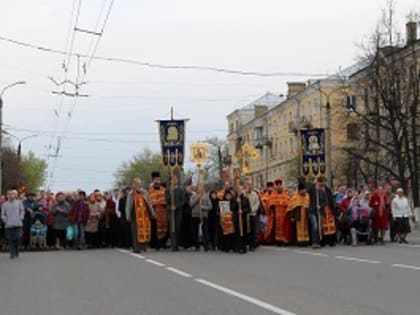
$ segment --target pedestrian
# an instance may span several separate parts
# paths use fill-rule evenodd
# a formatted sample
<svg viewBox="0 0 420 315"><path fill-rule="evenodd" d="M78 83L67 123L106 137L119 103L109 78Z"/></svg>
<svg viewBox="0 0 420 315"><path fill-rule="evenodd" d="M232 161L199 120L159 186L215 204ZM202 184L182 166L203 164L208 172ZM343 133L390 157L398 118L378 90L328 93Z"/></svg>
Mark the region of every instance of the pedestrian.
<svg viewBox="0 0 420 315"><path fill-rule="evenodd" d="M102 193L99 189L95 189L93 193L95 197L95 201L96 205L99 209L101 214L99 222L98 240L99 246L100 247L105 247L106 245L106 230L107 230L105 213L106 205L106 201L103 194Z"/></svg>
<svg viewBox="0 0 420 315"><path fill-rule="evenodd" d="M185 185L184 190L185 198L185 202L183 208L182 231L182 240L181 244L184 249L188 249L194 246L193 239L193 228L192 209L190 201L193 193L191 183Z"/></svg>
<svg viewBox="0 0 420 315"><path fill-rule="evenodd" d="M119 208L119 203L120 193L119 189L115 189L112 195L109 195L106 201L105 217L106 229L106 246L113 248L120 245L119 238L119 228L120 224L121 212Z"/></svg>
<svg viewBox="0 0 420 315"><path fill-rule="evenodd" d="M125 210L128 221L131 222L132 230L132 242L133 252L138 253L142 251L146 251L151 239L151 218L155 217L155 213L151 204L149 194L143 187L143 181L139 178L135 178L133 182L133 191L128 196Z"/></svg>
<svg viewBox="0 0 420 315"><path fill-rule="evenodd" d="M260 207L260 200L257 192L253 188L252 181L247 179L246 184L245 192L250 204L250 211L248 215L249 225L249 234L248 238L249 250L252 251L256 249L257 245L257 213Z"/></svg>
<svg viewBox="0 0 420 315"><path fill-rule="evenodd" d="M235 229L233 217L233 212L232 208L236 210L237 206L236 198L233 189L226 189L223 201L219 202L220 208L220 216L222 235L220 242L220 246L223 252L228 252L235 249Z"/></svg>
<svg viewBox="0 0 420 315"><path fill-rule="evenodd" d="M235 246L234 251L243 254L247 253L248 235L248 223L247 221L248 215L251 209L249 200L246 196L244 189L241 187L237 187L237 196L232 208L231 208L233 215L233 220L235 231Z"/></svg>
<svg viewBox="0 0 420 315"><path fill-rule="evenodd" d="M52 205L51 212L53 217L53 221L52 226L55 239L55 249L59 250L63 249L65 244L66 238L66 231L69 224L68 218L70 211L70 204L65 200L65 196L63 192L58 192L56 195L56 202Z"/></svg>
<svg viewBox="0 0 420 315"><path fill-rule="evenodd" d="M38 211L38 203L35 199L36 195L33 193L28 193L25 200L24 199L23 204L25 211L25 213L23 223L23 230L22 245L24 249L28 249L30 244L30 231L32 223L32 218L33 214L37 209Z"/></svg>
<svg viewBox="0 0 420 315"><path fill-rule="evenodd" d="M171 246L173 251L179 251L179 246L182 241L182 228L184 212L184 206L186 202L186 194L184 190L180 188L178 183L179 181L177 176L173 175L170 180L170 184L165 193L166 202L171 234ZM172 226L174 229L175 235L172 235ZM174 218L172 216L172 212L174 212ZM171 220L174 219L175 223Z"/></svg>
<svg viewBox="0 0 420 315"><path fill-rule="evenodd" d="M306 188L305 183L299 182L297 190L291 198L288 206L284 223L284 233L286 241L288 245L292 245L296 244L302 246L307 245L310 239L309 234L308 217L310 202L310 198L307 192Z"/></svg>
<svg viewBox="0 0 420 315"><path fill-rule="evenodd" d="M15 190L9 190L7 193L7 201L3 203L2 208L1 218L5 225L5 232L8 243L9 248L10 258L13 259L19 257L19 249L22 232L23 221L25 213L24 207L21 201L17 200L18 192Z"/></svg>
<svg viewBox="0 0 420 315"><path fill-rule="evenodd" d="M156 215L156 219L152 219L152 237L151 246L159 250L162 248L166 248L166 243L168 239L168 223L167 202L165 196L165 187L162 186L161 181L161 177L160 172L156 171L151 173L152 181L152 185L149 190L150 199Z"/></svg>
<svg viewBox="0 0 420 315"><path fill-rule="evenodd" d="M378 240L378 233L379 235L379 240L382 245L384 245L384 239L385 233L388 228L388 216L387 207L388 199L382 186L379 186L375 193L371 197L369 205L373 209L372 213L373 219L372 226L373 234L375 242L379 241Z"/></svg>
<svg viewBox="0 0 420 315"><path fill-rule="evenodd" d="M335 219L336 215L335 210L336 208L334 198L331 190L326 186L326 179L323 175L316 179L308 192L310 197L309 217L310 221L310 232L312 247L316 249L322 246L320 245L327 245L334 246L336 243L336 226Z"/></svg>
<svg viewBox="0 0 420 315"><path fill-rule="evenodd" d="M220 201L217 195L217 192L213 190L209 192L209 197L212 207L208 214L208 224L209 240L211 248L213 251L220 246L219 241L221 239L220 222L220 218L219 201Z"/></svg>
<svg viewBox="0 0 420 315"><path fill-rule="evenodd" d="M279 179L274 181L276 192L272 197L270 203L270 207L274 213L275 223L274 229L275 235L275 241L277 245L281 245L285 243L284 233L283 230L285 214L290 200L290 196L287 190L283 186L283 180Z"/></svg>
<svg viewBox="0 0 420 315"><path fill-rule="evenodd" d="M89 248L99 248L99 223L102 215L101 211L100 204L96 202L94 194L91 194L88 199L89 215L85 228L85 233L86 243Z"/></svg>
<svg viewBox="0 0 420 315"><path fill-rule="evenodd" d="M132 242L131 229L131 223L127 220L126 211L125 212L126 207L127 197L130 192L130 187L126 187L122 192L121 197L119 200L119 209L121 213L120 226L120 234L121 246L124 248L130 248Z"/></svg>
<svg viewBox="0 0 420 315"><path fill-rule="evenodd" d="M395 223L397 236L398 236L400 244L404 243L406 244L408 243L406 239L407 234L411 232L410 228L410 224L409 220L413 215L408 198L404 195L404 191L401 187L397 189L397 194L392 200L391 204L392 212L392 216Z"/></svg>
<svg viewBox="0 0 420 315"><path fill-rule="evenodd" d="M69 215L69 222L74 225L75 232L74 241L74 247L80 250L85 248L85 227L87 223L89 216L89 207L86 200L86 193L83 191L78 191L78 200L74 203Z"/></svg>

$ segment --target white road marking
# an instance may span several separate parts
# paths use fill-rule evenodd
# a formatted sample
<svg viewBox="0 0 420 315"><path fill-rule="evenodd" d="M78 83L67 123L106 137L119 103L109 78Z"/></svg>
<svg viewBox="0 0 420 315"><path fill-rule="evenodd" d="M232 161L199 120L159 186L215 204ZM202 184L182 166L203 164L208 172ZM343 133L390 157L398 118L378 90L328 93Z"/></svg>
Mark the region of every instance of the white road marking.
<svg viewBox="0 0 420 315"><path fill-rule="evenodd" d="M159 262L151 259L146 259L145 261L160 267L165 267L165 264Z"/></svg>
<svg viewBox="0 0 420 315"><path fill-rule="evenodd" d="M415 270L420 270L420 267L416 266L409 265L399 264L393 264L392 267L396 267L401 268Z"/></svg>
<svg viewBox="0 0 420 315"><path fill-rule="evenodd" d="M140 259L145 259L145 256L135 253L129 253L130 255Z"/></svg>
<svg viewBox="0 0 420 315"><path fill-rule="evenodd" d="M293 250L293 252L300 254L310 255L314 256L329 257L328 255L323 253L315 252L300 250Z"/></svg>
<svg viewBox="0 0 420 315"><path fill-rule="evenodd" d="M290 248L280 247L274 247L266 246L262 246L262 248L276 251L288 251L289 249Z"/></svg>
<svg viewBox="0 0 420 315"><path fill-rule="evenodd" d="M380 261L367 259L363 259L354 257L342 256L335 256L336 259L346 260L350 261L361 262L365 263L378 264L383 263Z"/></svg>
<svg viewBox="0 0 420 315"><path fill-rule="evenodd" d="M420 248L420 245L416 244L393 244L391 245L402 247L418 248Z"/></svg>
<svg viewBox="0 0 420 315"><path fill-rule="evenodd" d="M123 249L118 249L118 251L125 254L129 254L131 252L129 250Z"/></svg>
<svg viewBox="0 0 420 315"><path fill-rule="evenodd" d="M177 274L187 278L192 278L192 275L188 273L182 271L178 269L171 267L166 267L166 269Z"/></svg>
<svg viewBox="0 0 420 315"><path fill-rule="evenodd" d="M273 305L257 299L238 292L232 290L216 284L203 279L198 278L194 280L202 284L220 291L230 295L238 298L272 312L276 314L285 315L297 315Z"/></svg>

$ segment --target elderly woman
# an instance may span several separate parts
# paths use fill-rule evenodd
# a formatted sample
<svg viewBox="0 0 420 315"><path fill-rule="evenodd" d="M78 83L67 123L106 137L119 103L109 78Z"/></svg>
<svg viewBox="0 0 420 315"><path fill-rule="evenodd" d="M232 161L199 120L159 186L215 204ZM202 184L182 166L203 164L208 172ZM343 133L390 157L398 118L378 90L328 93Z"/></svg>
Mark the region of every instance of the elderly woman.
<svg viewBox="0 0 420 315"><path fill-rule="evenodd" d="M51 214L53 217L53 222L52 224L55 241L55 249L59 250L63 249L66 237L66 230L69 224L68 216L71 208L69 203L65 199L65 194L62 192L58 192L56 195L56 202L52 206L51 210Z"/></svg>
<svg viewBox="0 0 420 315"><path fill-rule="evenodd" d="M85 227L85 233L87 244L89 248L99 248L99 222L102 216L101 207L100 203L96 202L94 194L91 194L88 199L89 215L87 223Z"/></svg>
<svg viewBox="0 0 420 315"><path fill-rule="evenodd" d="M375 241L377 241L378 237L379 232L379 240L382 245L384 245L384 239L385 233L388 228L388 213L387 209L388 199L383 187L379 187L372 196L370 200L369 205L373 210L373 218L372 227L374 235Z"/></svg>

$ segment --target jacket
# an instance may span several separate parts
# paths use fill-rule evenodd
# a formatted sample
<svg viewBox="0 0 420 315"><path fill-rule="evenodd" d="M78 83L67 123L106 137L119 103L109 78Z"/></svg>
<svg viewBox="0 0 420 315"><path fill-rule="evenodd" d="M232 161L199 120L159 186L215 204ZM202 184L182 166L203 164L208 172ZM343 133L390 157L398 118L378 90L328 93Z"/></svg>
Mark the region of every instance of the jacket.
<svg viewBox="0 0 420 315"><path fill-rule="evenodd" d="M69 224L68 215L69 217L70 209L70 205L66 202L68 201L64 201L60 203L54 203L50 211L53 217L53 229L58 230L65 230ZM64 211L62 212L57 211L57 208L60 208Z"/></svg>

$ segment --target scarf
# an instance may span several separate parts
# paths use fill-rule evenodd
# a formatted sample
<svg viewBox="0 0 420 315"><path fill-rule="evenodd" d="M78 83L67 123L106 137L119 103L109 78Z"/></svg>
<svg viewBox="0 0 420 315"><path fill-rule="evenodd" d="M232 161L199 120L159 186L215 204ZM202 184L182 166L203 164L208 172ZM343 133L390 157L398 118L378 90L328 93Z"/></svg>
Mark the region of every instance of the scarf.
<svg viewBox="0 0 420 315"><path fill-rule="evenodd" d="M115 206L115 213L118 218L121 218L121 213L119 209L119 198L115 198L114 194L113 196L112 194L112 201L114 202Z"/></svg>

